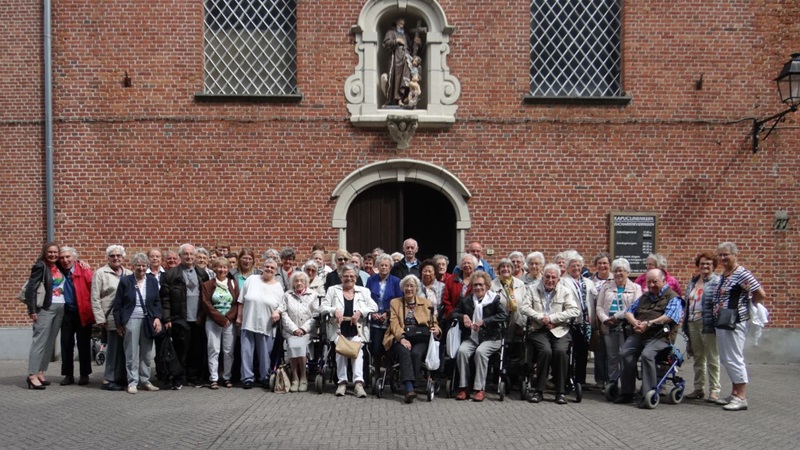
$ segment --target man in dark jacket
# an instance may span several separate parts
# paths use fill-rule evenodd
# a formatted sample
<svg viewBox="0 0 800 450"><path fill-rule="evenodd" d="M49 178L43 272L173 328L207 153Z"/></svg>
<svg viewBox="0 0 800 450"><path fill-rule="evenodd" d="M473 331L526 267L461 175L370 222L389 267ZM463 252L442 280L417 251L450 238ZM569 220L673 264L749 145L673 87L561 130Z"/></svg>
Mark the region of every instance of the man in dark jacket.
<svg viewBox="0 0 800 450"><path fill-rule="evenodd" d="M181 262L178 266L167 270L161 278L160 295L162 304L165 327L170 333L176 353L184 369L184 375L187 383L201 385L207 378L207 359L206 352L207 342L204 329L197 321L197 316L200 306L200 285L209 279L206 271L195 267L195 248L190 244L182 244L178 252ZM183 379L172 379L172 389L177 390L181 388L183 383Z"/></svg>
<svg viewBox="0 0 800 450"><path fill-rule="evenodd" d="M410 274L415 276L419 279L421 279L420 268L419 269L420 262L416 257L418 250L418 244L416 240L409 238L404 241L403 246L404 258L393 265L390 273L402 280L406 276Z"/></svg>

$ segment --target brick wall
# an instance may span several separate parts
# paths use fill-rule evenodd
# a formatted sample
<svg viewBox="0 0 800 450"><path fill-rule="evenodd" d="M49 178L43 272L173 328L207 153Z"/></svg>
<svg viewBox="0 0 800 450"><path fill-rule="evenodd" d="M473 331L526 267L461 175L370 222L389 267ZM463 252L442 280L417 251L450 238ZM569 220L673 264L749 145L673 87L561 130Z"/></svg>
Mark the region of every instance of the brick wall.
<svg viewBox="0 0 800 450"><path fill-rule="evenodd" d="M727 239L739 244L742 262L764 283L774 326L800 327L800 292L789 281L798 244L798 115L788 117L753 156L750 151L750 122L738 119L768 116L782 109L772 80L796 47L800 3L728 1L624 2L623 83L633 102L624 107L524 105L521 100L529 87L528 1L441 1L449 22L457 27L447 63L463 85L455 127L446 131L417 131L409 150L399 155L436 164L454 173L470 190L472 227L467 236L495 250L494 261L513 250L542 250L548 259L565 248L576 248L588 259L608 246L608 212L615 209L656 211L659 215L658 250L670 258L670 271L684 282L691 274L694 254ZM334 206L329 194L343 177L365 164L398 156L386 131L356 129L349 124L343 93L344 80L356 65L350 26L356 22L363 1L298 1L298 84L305 97L300 104L200 103L192 95L202 90L202 5L188 0L138 2L55 2L53 15L56 233L57 241L75 246L93 266L102 265L105 246L120 242L131 254L151 247L174 248L185 240L208 246L220 239L261 251L291 245L305 258L314 241L335 249L338 233L329 226ZM13 8L0 6L0 17L10 26L0 31L2 77L0 81L0 145L1 205L0 252L8 256L0 280L0 327L25 325L24 308L13 299L44 239L44 173L41 77L41 5L26 0ZM774 214L779 208L791 213L788 231L771 231ZM133 80L131 89L121 86L125 70ZM702 74L703 90L694 88Z"/></svg>

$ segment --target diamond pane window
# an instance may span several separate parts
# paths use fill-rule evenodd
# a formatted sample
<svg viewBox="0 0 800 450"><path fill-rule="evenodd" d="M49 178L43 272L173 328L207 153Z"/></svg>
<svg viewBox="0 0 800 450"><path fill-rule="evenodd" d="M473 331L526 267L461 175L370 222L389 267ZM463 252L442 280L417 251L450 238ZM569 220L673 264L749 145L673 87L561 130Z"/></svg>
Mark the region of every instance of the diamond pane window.
<svg viewBox="0 0 800 450"><path fill-rule="evenodd" d="M204 93L214 95L242 95L265 96L297 95L296 70L296 0L205 0L204 5L204 56Z"/></svg>
<svg viewBox="0 0 800 450"><path fill-rule="evenodd" d="M620 41L621 17L620 0L531 0L531 47L530 90L532 96L553 97L610 97L622 95L620 73L621 49Z"/></svg>

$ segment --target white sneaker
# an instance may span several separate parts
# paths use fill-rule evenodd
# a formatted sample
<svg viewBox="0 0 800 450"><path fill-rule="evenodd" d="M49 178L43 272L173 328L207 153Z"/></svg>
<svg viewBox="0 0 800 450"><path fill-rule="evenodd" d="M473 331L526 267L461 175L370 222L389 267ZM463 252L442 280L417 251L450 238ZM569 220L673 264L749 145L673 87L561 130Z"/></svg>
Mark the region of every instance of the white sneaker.
<svg viewBox="0 0 800 450"><path fill-rule="evenodd" d="M734 397L731 395L728 396L723 398L721 396L715 403L718 405L726 405L731 402Z"/></svg>
<svg viewBox="0 0 800 450"><path fill-rule="evenodd" d="M141 387L144 390L152 392L158 391L161 389L150 383L145 383L147 384L142 384Z"/></svg>
<svg viewBox="0 0 800 450"><path fill-rule="evenodd" d="M344 383L338 385L336 391L335 395L339 397L341 397L345 395L346 391L346 384Z"/></svg>
<svg viewBox="0 0 800 450"><path fill-rule="evenodd" d="M730 411L734 411L747 410L747 400L743 399L733 396L730 402L723 406L723 410Z"/></svg>
<svg viewBox="0 0 800 450"><path fill-rule="evenodd" d="M132 394L137 394L138 390L136 386L134 385L132 385L127 388L127 393Z"/></svg>
<svg viewBox="0 0 800 450"><path fill-rule="evenodd" d="M355 396L358 398L366 398L367 396L366 392L363 386L363 383L356 383L354 389Z"/></svg>

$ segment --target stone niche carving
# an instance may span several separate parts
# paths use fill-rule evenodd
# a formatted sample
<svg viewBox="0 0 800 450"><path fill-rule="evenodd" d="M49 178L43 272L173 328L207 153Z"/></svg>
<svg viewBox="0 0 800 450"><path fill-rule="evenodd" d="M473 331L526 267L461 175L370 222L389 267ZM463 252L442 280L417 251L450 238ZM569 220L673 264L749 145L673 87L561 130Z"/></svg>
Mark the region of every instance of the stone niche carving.
<svg viewBox="0 0 800 450"><path fill-rule="evenodd" d="M448 129L455 121L456 103L460 95L461 87L457 78L451 74L446 60L449 53L449 39L454 30L447 22L443 9L436 0L367 0L360 13L357 24L350 29L356 39L355 52L359 58L353 74L346 79L344 90L351 122L356 127L386 128L390 114L394 122L405 116L416 117L419 129ZM418 51L422 64L419 100L414 108L403 108L387 106L387 99L381 90L381 75L387 72L391 63L391 53L383 47L383 39L399 17L405 19L407 33L414 37L413 28L424 27L423 44Z"/></svg>

